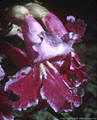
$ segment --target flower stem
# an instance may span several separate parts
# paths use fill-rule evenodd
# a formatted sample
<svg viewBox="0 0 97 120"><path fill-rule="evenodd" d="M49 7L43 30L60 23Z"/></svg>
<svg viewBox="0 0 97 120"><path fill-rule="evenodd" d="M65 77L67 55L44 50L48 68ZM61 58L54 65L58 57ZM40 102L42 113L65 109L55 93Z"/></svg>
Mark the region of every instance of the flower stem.
<svg viewBox="0 0 97 120"><path fill-rule="evenodd" d="M66 120L63 115L62 115L59 113L57 113L54 111L49 107L47 111L57 118L59 119L57 120Z"/></svg>

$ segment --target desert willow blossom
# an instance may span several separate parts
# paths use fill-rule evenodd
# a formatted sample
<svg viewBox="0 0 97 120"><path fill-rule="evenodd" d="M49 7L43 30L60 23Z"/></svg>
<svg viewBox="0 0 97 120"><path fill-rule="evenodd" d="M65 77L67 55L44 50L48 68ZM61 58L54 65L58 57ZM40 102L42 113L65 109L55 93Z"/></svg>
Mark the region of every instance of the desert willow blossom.
<svg viewBox="0 0 97 120"><path fill-rule="evenodd" d="M64 26L63 23L61 21L56 15L45 8L43 6L39 7L41 5L38 5L34 3L28 3L24 6L29 10L30 10L30 14L34 17L41 20L45 26L48 32L49 31L51 34L56 35L60 38L64 38L64 39L68 40L68 32L70 37L71 36L75 33L79 35L79 37L75 40L74 44L78 43L82 41L81 37L85 36L84 35L85 29L86 31L86 26L87 26L84 22L83 20L79 19L75 20L77 19L73 16L67 16L66 20L66 24ZM70 73L75 73L77 77L78 77L80 82L75 82L78 83L78 85L82 85L80 84L86 85L87 83L87 76L85 72L87 71L87 69L84 64L82 64L80 59L78 55L77 55L75 50L73 48L70 53L66 59L65 58L66 62L67 63L63 63L67 66L62 67L64 68L63 71L66 71L64 67L68 66L69 71L73 71ZM41 15L41 11L40 13L39 11L41 8L44 14ZM38 12L38 13L36 12L37 10ZM65 64L69 63L68 64L68 65ZM35 13L37 14L34 14Z"/></svg>
<svg viewBox="0 0 97 120"><path fill-rule="evenodd" d="M15 75L11 76L10 77L8 82L6 82L4 91L11 90L21 98L13 104L14 108L19 110L23 109L25 110L29 107L33 105L35 105L39 103L39 101L46 101L47 104L44 106L46 107L50 106L55 112L65 112L72 111L73 106L78 107L79 107L82 102L82 100L83 94L78 95L78 88L81 88L87 84L87 77L86 72L87 70L84 64L82 64L78 56L75 51L72 47L75 43L79 41L82 34L79 33L84 32L86 25L81 21L77 21L77 24L76 21L71 16L67 19L67 23L72 25L72 29L76 31L76 32L73 31L69 29L69 25L66 25L66 28L64 27L62 22L59 19L59 18L52 13L51 12L47 12L41 19L48 30L46 32L40 24L40 23L36 21L33 17L29 15L25 15L25 17L21 24L21 33L22 37L20 38L24 39L25 46L27 51L27 53L26 53L20 49L13 46L7 43L4 43L1 47L2 51L6 54L7 54L14 64L18 66L21 70L16 73ZM80 79L74 81L72 80L72 76L76 76ZM74 25L75 25L79 28L80 32L79 32L75 29Z"/></svg>

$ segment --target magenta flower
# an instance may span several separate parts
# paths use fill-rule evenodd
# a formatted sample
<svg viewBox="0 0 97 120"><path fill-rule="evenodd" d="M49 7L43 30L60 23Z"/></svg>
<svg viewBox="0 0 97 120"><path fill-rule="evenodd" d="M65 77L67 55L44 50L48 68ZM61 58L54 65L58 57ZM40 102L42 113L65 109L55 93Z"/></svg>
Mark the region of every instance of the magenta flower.
<svg viewBox="0 0 97 120"><path fill-rule="evenodd" d="M13 117L10 115L12 111L12 104L10 100L8 99L9 97L9 92L8 91L6 92L4 91L2 86L0 84L0 120L6 120L4 119L9 120L13 120Z"/></svg>
<svg viewBox="0 0 97 120"><path fill-rule="evenodd" d="M87 26L84 22L83 20L79 19L76 20L74 16L67 16L67 22L65 26L68 31L71 32L71 31L80 35L81 36L83 36L86 29L86 25Z"/></svg>
<svg viewBox="0 0 97 120"><path fill-rule="evenodd" d="M65 26L68 31L71 32L71 31L80 35L81 37L84 36L84 31L85 33L86 27L88 25L85 24L83 20L79 19L76 20L73 16L67 16L67 22ZM76 42L77 43L81 42L81 39L77 39Z"/></svg>
<svg viewBox="0 0 97 120"><path fill-rule="evenodd" d="M21 68L21 66L24 67L21 70L11 77L9 79L5 86L5 90L10 89L16 94L20 96L20 98L16 103L15 101L14 107L19 110L28 108L32 105L38 104L39 100L46 100L47 102L50 106L55 112L62 111L69 112L67 111L72 111L72 106L78 107L82 102L82 93L81 95L77 95L77 88L78 86L72 80L72 75L68 74L67 70L68 72L69 70L71 74L72 68L74 73L79 76L77 70L78 69L80 75L80 71L81 71L83 75L83 67L80 68L82 65L79 61L75 55L73 59L73 60L66 59L68 55L70 55L72 59L71 53L73 52L72 47L72 46L75 42L80 36L78 34L71 32L67 32L65 28L61 22L57 17L50 13L49 12L48 18L51 17L51 19L47 20L45 25L48 25L47 28L51 33L45 32L41 25L33 18L30 16L26 16L26 17L21 26L23 36L28 55L27 55L19 49L12 46L6 49L11 51L7 52L5 50L5 52L9 57L17 66ZM65 64L67 60L71 61L66 65L66 70L64 70L65 68ZM80 78L81 85L84 78ZM15 52L17 53L15 57L15 60L13 57ZM71 62L74 62L74 59L76 59L76 62L72 64ZM56 21L54 23L53 21L56 17ZM22 62L19 61L24 61L22 65ZM79 64L79 66L76 65ZM55 27L56 24L56 29ZM29 66L27 67L24 66Z"/></svg>
<svg viewBox="0 0 97 120"><path fill-rule="evenodd" d="M69 32L77 33L80 37L78 37L75 41L75 43L81 42L80 36L81 37L83 37L84 33L86 29L86 25L87 26L84 22L84 21L80 19L76 20L75 17L71 16L67 16L67 22L65 26L64 28L64 26L62 22L61 22L57 16L50 12L48 12L48 14L42 19L44 20L42 20L48 31L52 33L53 34L57 35L61 38L64 37L64 33L65 35ZM76 80L75 84L76 83L80 85L83 84L83 86L86 85L87 81L88 78L86 74L87 70L86 66L83 64L82 64L80 59L76 53L74 49L72 49L70 53L67 55L63 65L61 69L61 70L64 74L64 72L67 74L69 74L69 76L76 75L79 79L78 83ZM55 22L52 22L53 21Z"/></svg>

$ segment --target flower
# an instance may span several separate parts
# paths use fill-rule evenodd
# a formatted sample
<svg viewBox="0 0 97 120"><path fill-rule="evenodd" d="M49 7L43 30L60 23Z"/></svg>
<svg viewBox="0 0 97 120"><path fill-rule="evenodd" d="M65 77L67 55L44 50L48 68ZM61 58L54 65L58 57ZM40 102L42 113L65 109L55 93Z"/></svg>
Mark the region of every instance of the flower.
<svg viewBox="0 0 97 120"><path fill-rule="evenodd" d="M86 27L88 25L85 24L83 20L79 19L76 20L74 16L67 16L67 22L65 26L68 31L71 32L71 31L80 35L81 37L84 36L84 31L85 33ZM76 42L77 43L81 42L81 39L77 39Z"/></svg>
<svg viewBox="0 0 97 120"><path fill-rule="evenodd" d="M65 63L67 55L72 52L72 46L75 42L75 40L79 38L79 35L75 33L69 32L71 33L67 32L61 21L56 20L54 24L52 21L54 17L50 16L53 18L48 21L47 21L49 29L48 30L53 33L49 33L45 32L41 25L31 16L26 16L26 17L22 24L21 23L21 28L24 40L25 45L27 50L27 55L24 56L25 53L14 47L10 46L7 48L5 52L10 49L10 51L6 53L8 54L10 58L16 65L21 67L21 63L23 68L18 72L15 75L11 76L5 86L5 91L9 89L10 89L16 94L20 96L20 99L16 102L14 103L14 107L19 110L24 109L24 110L32 105L34 105L38 104L39 100L41 99L46 101L55 112L62 111L69 112L67 111L72 111L73 104L75 107L79 107L79 106L82 102L82 93L81 95L77 95L77 88L72 79L70 75L66 73L67 72L62 73L62 68ZM14 56L15 51L17 54L14 60L13 56ZM71 69L71 64L69 64L69 68L66 70ZM75 65L74 69L74 73L77 67ZM57 23L56 28L55 27L55 23ZM25 62L25 59L27 59L27 62ZM18 60L23 61L24 65L23 63ZM25 67L25 65L27 66L29 67ZM19 63L18 65L17 60Z"/></svg>
<svg viewBox="0 0 97 120"><path fill-rule="evenodd" d="M80 36L81 37L83 37L83 36L86 29L86 25L87 26L84 22L84 21L80 19L76 20L74 16L67 16L67 22L65 26L65 28L62 22L60 21L58 17L51 12L48 12L48 13L45 17L41 19L45 26L49 32L55 35L58 35L60 38L64 38L64 34L66 36L67 33L70 32L77 33L80 37L78 37L75 41L75 43L77 43L81 41ZM86 66L85 65L81 63L81 61L79 57L76 53L74 49L72 49L70 54L68 54L66 58L62 67L61 66L61 71L64 73L69 74L69 76L76 75L79 79L78 83L77 80L75 83L78 85L82 85L83 83L83 87L85 85L87 85L87 80L88 78L86 74L87 70Z"/></svg>
<svg viewBox="0 0 97 120"><path fill-rule="evenodd" d="M13 120L13 117L10 115L12 111L12 104L10 100L8 99L10 94L9 94L8 90L6 93L4 90L2 86L0 84L0 120L6 120L4 119L9 120Z"/></svg>
<svg viewBox="0 0 97 120"><path fill-rule="evenodd" d="M83 36L86 29L86 25L87 26L84 22L83 20L79 19L76 20L74 16L67 16L66 21L67 19L67 22L65 26L68 31L71 32L71 31L75 33L77 33L82 36Z"/></svg>

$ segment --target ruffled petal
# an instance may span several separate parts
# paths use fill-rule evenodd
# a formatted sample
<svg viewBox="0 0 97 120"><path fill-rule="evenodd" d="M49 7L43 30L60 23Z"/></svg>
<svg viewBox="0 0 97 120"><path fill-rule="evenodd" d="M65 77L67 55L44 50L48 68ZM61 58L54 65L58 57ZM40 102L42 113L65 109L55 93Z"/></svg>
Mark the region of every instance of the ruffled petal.
<svg viewBox="0 0 97 120"><path fill-rule="evenodd" d="M34 51L38 53L38 55L34 61L32 62L40 62L46 60L51 59L58 56L66 56L70 51L71 53L71 49L74 42L77 37L77 35L72 33L65 34L63 38L62 36L62 39L55 35L53 35L50 33L44 31L42 32L38 35L42 40L42 42L38 44L34 45L32 46L34 47L32 47Z"/></svg>
<svg viewBox="0 0 97 120"><path fill-rule="evenodd" d="M60 71L62 74L66 74L70 77L74 76L78 77L79 80L74 82L75 86L75 87L79 87L80 86L85 82L85 85L88 78L86 73L87 71L87 69L85 65L81 63L81 61L79 57L75 52L73 49L72 52L69 54L68 54L61 67L60 66Z"/></svg>
<svg viewBox="0 0 97 120"><path fill-rule="evenodd" d="M78 107L81 103L81 97L76 95L76 96L74 95L73 97L72 89L73 89L68 83L70 82L67 82L68 80L67 81L68 77L66 76L62 76L61 73L60 75L58 71L52 70L50 67L50 70L47 66L45 69L46 69L47 77L48 78L44 79L42 88L41 89L41 93L42 99L46 99L49 104L51 107L55 112L62 111L71 111L72 109L72 104L73 102L74 106Z"/></svg>
<svg viewBox="0 0 97 120"><path fill-rule="evenodd" d="M73 49L72 53L73 51L73 56L71 53L72 57L72 61L71 59L72 68L73 67L75 71L75 75L79 78L79 83L80 81L82 85L85 81L85 85L87 80L88 80L88 77L86 73L88 70L85 65L81 63L81 61L79 57L75 52Z"/></svg>
<svg viewBox="0 0 97 120"><path fill-rule="evenodd" d="M28 58L27 54L20 49L9 44L10 43L4 42L2 43L0 43L1 51L2 53L6 54L9 58L17 67L22 68L26 66L28 66Z"/></svg>
<svg viewBox="0 0 97 120"><path fill-rule="evenodd" d="M67 22L65 26L68 31L69 32L73 32L79 34L81 36L83 36L86 29L86 25L87 26L84 22L83 20L79 19L76 20L73 16L67 16ZM77 39L76 42L76 43L81 41L81 39Z"/></svg>
<svg viewBox="0 0 97 120"><path fill-rule="evenodd" d="M43 18L43 22L49 32L53 33L55 35L59 35L57 36L62 37L65 33L66 35L67 31L64 26L62 22L60 21L58 17L51 12L47 12L49 13Z"/></svg>
<svg viewBox="0 0 97 120"><path fill-rule="evenodd" d="M71 79L72 75L74 75L75 71L74 73L74 68L72 66L72 60L71 53L69 53L64 60L62 65L60 67L60 73L62 74L66 73Z"/></svg>
<svg viewBox="0 0 97 120"><path fill-rule="evenodd" d="M10 89L16 94L19 95L20 99L14 104L15 108L21 110L22 108L25 109L28 107L31 107L29 106L34 105L38 103L39 92L41 84L41 81L39 77L40 77L39 70L37 66L33 67L35 68L28 67L21 70L15 75L11 77L10 78L8 82L7 82L5 86L5 90Z"/></svg>

